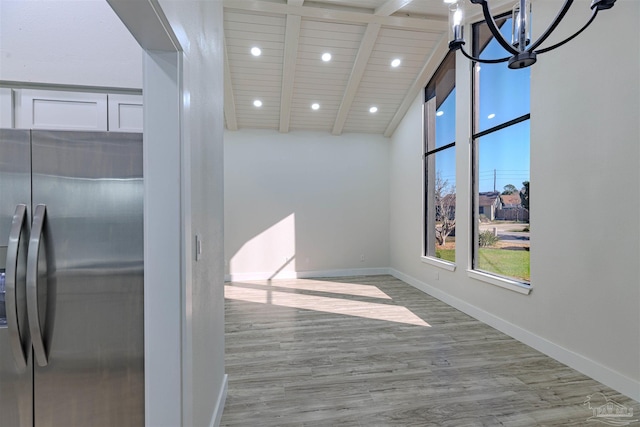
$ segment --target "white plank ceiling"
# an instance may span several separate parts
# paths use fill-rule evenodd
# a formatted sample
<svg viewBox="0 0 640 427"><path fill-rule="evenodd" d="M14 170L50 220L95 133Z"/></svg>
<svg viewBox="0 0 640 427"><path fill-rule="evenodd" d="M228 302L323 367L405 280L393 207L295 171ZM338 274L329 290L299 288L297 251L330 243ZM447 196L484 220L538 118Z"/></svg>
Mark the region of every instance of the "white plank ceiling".
<svg viewBox="0 0 640 427"><path fill-rule="evenodd" d="M415 98L424 87L447 51L447 6L440 0L224 0L225 50L225 115L227 129L274 129L284 133L295 130L327 131L337 135L347 132L355 132L391 135ZM252 47L260 47L263 55L255 57L250 52ZM332 60L324 63L321 58L323 53L331 53ZM401 66L391 67L391 60L401 59ZM262 101L262 107L254 107L254 100ZM315 102L321 107L316 110L310 108ZM368 111L374 106L378 109L375 114Z"/></svg>

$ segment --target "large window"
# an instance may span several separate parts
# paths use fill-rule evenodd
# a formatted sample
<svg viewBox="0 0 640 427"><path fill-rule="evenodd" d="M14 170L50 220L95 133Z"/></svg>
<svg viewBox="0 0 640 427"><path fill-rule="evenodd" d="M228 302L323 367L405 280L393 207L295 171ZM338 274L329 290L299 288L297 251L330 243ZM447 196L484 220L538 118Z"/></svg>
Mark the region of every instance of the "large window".
<svg viewBox="0 0 640 427"><path fill-rule="evenodd" d="M455 153L456 104L455 99L455 53L449 53L427 86L425 92L425 104L424 108L425 122L424 155L425 187L424 256L437 258L451 263L455 262L456 192Z"/></svg>
<svg viewBox="0 0 640 427"><path fill-rule="evenodd" d="M519 282L525 285L530 283L529 197L530 143L529 123L530 119L530 68L510 70L506 63L494 64L474 63L473 122L474 231L473 246L473 269ZM485 23L474 24L474 54L481 58L494 58L507 55L488 30ZM511 17L499 17L496 21L509 41L511 27Z"/></svg>

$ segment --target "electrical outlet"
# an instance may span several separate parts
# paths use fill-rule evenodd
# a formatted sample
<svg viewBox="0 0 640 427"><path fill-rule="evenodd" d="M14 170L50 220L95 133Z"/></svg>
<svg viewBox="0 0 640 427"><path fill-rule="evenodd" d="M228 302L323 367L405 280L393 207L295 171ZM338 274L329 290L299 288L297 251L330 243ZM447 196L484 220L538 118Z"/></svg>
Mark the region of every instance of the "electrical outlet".
<svg viewBox="0 0 640 427"><path fill-rule="evenodd" d="M360 257L360 261L363 262L365 262L365 256L363 253Z"/></svg>

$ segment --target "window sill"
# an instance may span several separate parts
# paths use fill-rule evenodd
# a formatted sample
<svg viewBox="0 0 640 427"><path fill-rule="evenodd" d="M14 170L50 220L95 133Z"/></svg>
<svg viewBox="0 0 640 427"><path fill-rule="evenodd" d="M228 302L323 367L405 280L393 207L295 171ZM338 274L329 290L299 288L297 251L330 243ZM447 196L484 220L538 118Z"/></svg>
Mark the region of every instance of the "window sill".
<svg viewBox="0 0 640 427"><path fill-rule="evenodd" d="M526 295L530 294L531 290L531 286L512 280L500 277L494 275L473 270L467 270L468 276L473 279L487 283L507 289L516 292Z"/></svg>
<svg viewBox="0 0 640 427"><path fill-rule="evenodd" d="M448 271L455 271L456 267L457 266L453 263L446 261L444 261L438 258L423 256L421 256L421 261L424 263L438 267L444 269Z"/></svg>

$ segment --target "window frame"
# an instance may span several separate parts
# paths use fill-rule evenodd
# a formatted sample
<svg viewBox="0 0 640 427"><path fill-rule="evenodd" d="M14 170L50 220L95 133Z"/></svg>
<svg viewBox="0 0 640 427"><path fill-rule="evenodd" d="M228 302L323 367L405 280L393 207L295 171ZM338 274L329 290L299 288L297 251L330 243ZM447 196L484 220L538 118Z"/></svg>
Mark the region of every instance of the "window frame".
<svg viewBox="0 0 640 427"><path fill-rule="evenodd" d="M452 148L455 156L456 140L435 148L436 140L435 120L438 107L455 91L456 85L455 79L456 65L456 52L449 51L425 87L423 105L423 152L422 156L423 164L423 218L422 223L423 229L421 258L422 262L454 272L457 263L436 257L434 248L433 254L429 254L429 249L431 244L435 245L435 224L429 218L434 207L435 189L434 177L430 177L431 171L437 173L435 162L436 154ZM440 81L445 80L446 72L453 72L453 78L451 86L440 105L437 104L436 89ZM433 143L434 149L429 149L431 140ZM458 162L454 162L456 170ZM457 209L454 215L458 215Z"/></svg>
<svg viewBox="0 0 640 427"><path fill-rule="evenodd" d="M490 128L480 131L476 131L480 126L480 88L479 79L480 63L473 61L471 65L471 129L471 136L470 140L471 148L471 183L470 187L471 193L470 214L471 220L470 259L470 265L467 271L469 277L483 282L488 283L523 294L528 295L531 291L531 282L521 281L513 278L477 268L479 245L479 151L479 140L483 137L524 122L531 120L530 112L506 121ZM486 28L486 21L482 20L472 24L472 42L473 56L479 57L480 53L494 37ZM497 23L501 19L507 20L512 14L503 12L495 17ZM486 30L481 34L483 26Z"/></svg>

